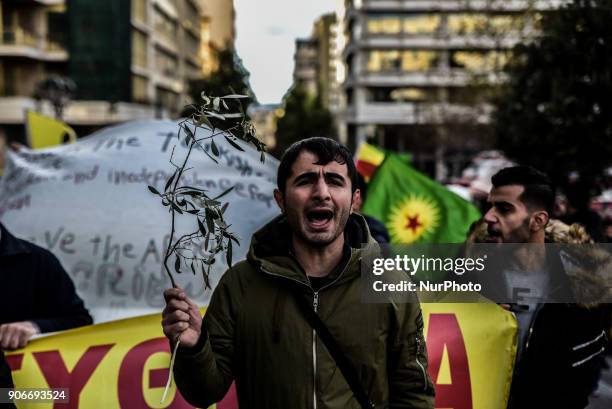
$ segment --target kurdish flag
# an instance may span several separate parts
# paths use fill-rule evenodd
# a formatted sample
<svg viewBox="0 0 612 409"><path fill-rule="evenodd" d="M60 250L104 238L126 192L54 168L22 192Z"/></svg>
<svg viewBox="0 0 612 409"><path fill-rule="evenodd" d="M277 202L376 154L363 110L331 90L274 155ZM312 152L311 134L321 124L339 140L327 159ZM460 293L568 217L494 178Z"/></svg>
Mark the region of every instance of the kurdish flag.
<svg viewBox="0 0 612 409"><path fill-rule="evenodd" d="M414 169L395 154L389 152L369 184L367 199L362 210L366 214L383 221L389 231L392 243L404 244L413 243L460 243L464 241L470 224L481 217L480 212L470 203L452 192L440 184Z"/></svg>

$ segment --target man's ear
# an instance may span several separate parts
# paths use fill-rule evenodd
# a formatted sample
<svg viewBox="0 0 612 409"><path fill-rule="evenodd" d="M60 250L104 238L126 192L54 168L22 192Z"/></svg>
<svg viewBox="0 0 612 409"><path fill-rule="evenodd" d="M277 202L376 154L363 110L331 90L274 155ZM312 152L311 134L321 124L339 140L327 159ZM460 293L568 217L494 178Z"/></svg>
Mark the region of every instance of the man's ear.
<svg viewBox="0 0 612 409"><path fill-rule="evenodd" d="M285 213L285 209L283 196L279 189L275 189L274 192L274 197L277 204L283 214Z"/></svg>
<svg viewBox="0 0 612 409"><path fill-rule="evenodd" d="M351 214L354 212L360 212L362 207L363 207L363 203L361 195L360 189L356 189L353 193L352 195Z"/></svg>
<svg viewBox="0 0 612 409"><path fill-rule="evenodd" d="M537 211L532 214L531 219L530 225L530 229L535 232L537 231L544 230L549 220L549 216L547 212L543 210Z"/></svg>

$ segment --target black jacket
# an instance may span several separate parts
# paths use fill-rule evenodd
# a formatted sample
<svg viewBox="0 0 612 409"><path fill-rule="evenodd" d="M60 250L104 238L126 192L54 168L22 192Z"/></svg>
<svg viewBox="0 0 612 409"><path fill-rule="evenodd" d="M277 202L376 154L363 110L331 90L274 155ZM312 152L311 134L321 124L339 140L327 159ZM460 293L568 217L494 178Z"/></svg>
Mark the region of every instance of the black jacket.
<svg viewBox="0 0 612 409"><path fill-rule="evenodd" d="M50 252L29 242L14 237L1 223L0 225L1 234L0 239L0 324L22 321L33 321L40 329L42 333L62 330L92 324L92 319L83 302L76 293L73 282L61 265L58 259Z"/></svg>
<svg viewBox="0 0 612 409"><path fill-rule="evenodd" d="M588 397L597 385L599 374L602 368L604 353L607 344L606 325L606 306L587 308L574 304L541 304L537 310L531 324L522 353L517 362L511 391L509 409L558 408L570 409L585 408L588 404Z"/></svg>
<svg viewBox="0 0 612 409"><path fill-rule="evenodd" d="M0 350L0 388L15 388L12 380L11 371L5 359L4 354L2 350ZM15 405L11 403L6 403L1 406L6 409L14 409Z"/></svg>

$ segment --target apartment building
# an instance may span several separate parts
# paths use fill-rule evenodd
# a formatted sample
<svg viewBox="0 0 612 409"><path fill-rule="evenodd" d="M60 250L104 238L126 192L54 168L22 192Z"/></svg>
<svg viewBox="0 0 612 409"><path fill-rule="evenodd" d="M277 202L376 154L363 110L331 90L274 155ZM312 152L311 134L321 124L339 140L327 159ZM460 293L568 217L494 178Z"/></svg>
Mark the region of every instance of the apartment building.
<svg viewBox="0 0 612 409"><path fill-rule="evenodd" d="M63 74L67 71L68 57L65 28L66 18L66 10L65 1L35 1L27 2L12 0L3 0L0 5L0 138L19 133L22 128L25 108L34 108L34 101L31 97L34 93L37 83L54 74Z"/></svg>
<svg viewBox="0 0 612 409"><path fill-rule="evenodd" d="M294 68L293 77L294 83L300 83L312 95L319 95L323 105L333 113L339 112L340 106L340 85L338 81L338 66L341 61L337 41L338 37L337 32L339 26L334 12L320 16L314 23L311 36L307 38L300 38L295 40Z"/></svg>
<svg viewBox="0 0 612 409"><path fill-rule="evenodd" d="M298 84L303 87L311 95L316 95L318 91L318 43L316 39L310 38L298 38L295 42L294 67L293 78L294 84Z"/></svg>
<svg viewBox="0 0 612 409"><path fill-rule="evenodd" d="M200 0L201 6L203 11L201 23L201 56L203 64L203 73L205 76L209 75L218 68L218 64L217 53L223 50L234 47L236 35L235 26L235 19L236 17L234 5L232 0Z"/></svg>
<svg viewBox="0 0 612 409"><path fill-rule="evenodd" d="M48 103L37 104L33 97L37 84L54 74L69 77L76 85L76 93L64 111L63 120L84 132L106 125L134 119L176 116L188 101L187 95L189 79L201 76L203 63L200 52L201 46L202 0L41 0L33 1L4 0L0 3L2 40L0 44L0 133L10 140L22 140L23 131L24 110L42 108L42 112L52 115L54 111Z"/></svg>
<svg viewBox="0 0 612 409"><path fill-rule="evenodd" d="M488 147L491 142L490 107L488 103L493 86L504 80L503 68L513 47L520 41L524 41L537 33L538 14L559 5L559 1L433 0L345 0L340 12L344 46L342 59L347 71L343 79L344 111L342 129L339 133L346 143L354 147L367 138L388 149L411 152L416 166L441 179L445 177L442 165L445 161L451 173L457 173L470 153Z"/></svg>

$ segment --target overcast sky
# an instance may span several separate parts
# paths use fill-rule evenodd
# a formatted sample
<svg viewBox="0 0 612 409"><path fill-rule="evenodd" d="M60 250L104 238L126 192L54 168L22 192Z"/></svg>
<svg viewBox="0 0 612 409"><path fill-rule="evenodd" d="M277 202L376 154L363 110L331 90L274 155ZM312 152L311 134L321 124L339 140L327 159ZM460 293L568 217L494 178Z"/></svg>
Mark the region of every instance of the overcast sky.
<svg viewBox="0 0 612 409"><path fill-rule="evenodd" d="M335 9L336 0L235 0L237 41L237 50L246 68L251 74L250 83L260 103L278 103L292 83L293 57L295 46L295 39L299 37L308 37L311 33L313 24L316 18Z"/></svg>

